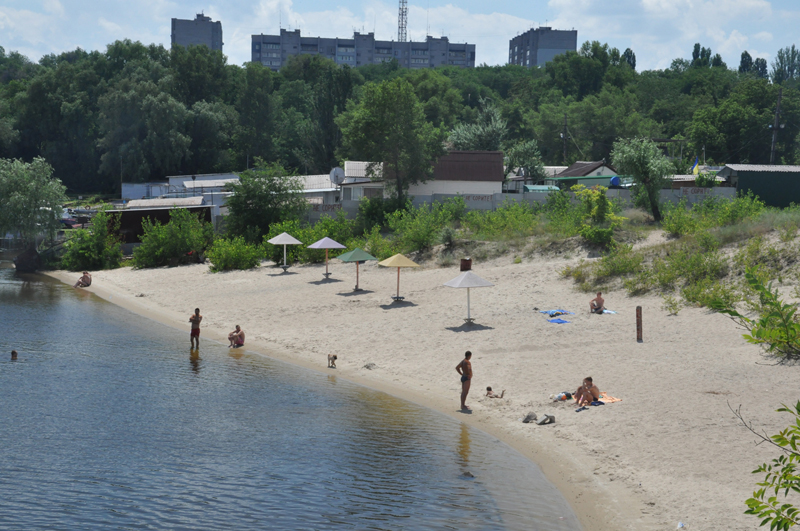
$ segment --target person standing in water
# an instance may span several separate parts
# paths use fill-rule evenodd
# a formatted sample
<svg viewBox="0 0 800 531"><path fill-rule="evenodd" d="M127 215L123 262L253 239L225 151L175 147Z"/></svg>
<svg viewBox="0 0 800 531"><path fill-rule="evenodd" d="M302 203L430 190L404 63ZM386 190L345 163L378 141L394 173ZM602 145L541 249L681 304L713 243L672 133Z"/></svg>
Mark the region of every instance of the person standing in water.
<svg viewBox="0 0 800 531"><path fill-rule="evenodd" d="M199 308L196 308L194 314L190 316L189 321L191 324L190 340L191 348L199 349L200 324L202 320Z"/></svg>
<svg viewBox="0 0 800 531"><path fill-rule="evenodd" d="M470 360L472 355L471 351L466 351L464 360L463 360L456 366L456 370L461 376L462 389L461 398L461 410L465 410L467 411L472 410L465 403L470 387L473 374Z"/></svg>
<svg viewBox="0 0 800 531"><path fill-rule="evenodd" d="M18 356L18 354L16 350L12 350L11 353L11 360L13 361L17 360Z"/></svg>

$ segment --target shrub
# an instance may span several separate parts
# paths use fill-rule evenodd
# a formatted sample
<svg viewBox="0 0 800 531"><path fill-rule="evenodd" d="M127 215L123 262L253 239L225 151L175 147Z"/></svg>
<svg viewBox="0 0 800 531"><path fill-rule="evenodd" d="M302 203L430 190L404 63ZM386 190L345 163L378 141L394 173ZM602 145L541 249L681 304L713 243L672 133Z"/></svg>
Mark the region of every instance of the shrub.
<svg viewBox="0 0 800 531"><path fill-rule="evenodd" d="M678 315L682 305L681 301L670 295L665 295L663 298L662 310L667 311L669 315Z"/></svg>
<svg viewBox="0 0 800 531"><path fill-rule="evenodd" d="M450 220L449 213L442 208L441 204L437 203L431 206L424 204L420 207L402 211L396 211L388 215L387 220L389 227L393 230L401 252L405 253L428 249L435 243L438 235Z"/></svg>
<svg viewBox="0 0 800 531"><path fill-rule="evenodd" d="M584 225L580 230L580 234L584 239L593 244L605 247L609 246L613 241L613 228L605 228L588 225Z"/></svg>
<svg viewBox="0 0 800 531"><path fill-rule="evenodd" d="M165 225L158 222L152 222L148 217L142 221L143 233L141 245L134 250L133 257L134 267L139 268L170 266L192 262L199 262L204 251L209 247L213 240L213 229L210 223L201 221L198 215L184 209L178 208L170 211L170 221Z"/></svg>
<svg viewBox="0 0 800 531"><path fill-rule="evenodd" d="M247 243L243 237L236 237L232 239L217 239L207 252L207 256L211 264L210 271L215 272L237 269L250 269L258 266L264 254L263 247Z"/></svg>
<svg viewBox="0 0 800 531"><path fill-rule="evenodd" d="M378 227L381 229L387 228L387 215L398 210L406 209L408 205L398 204L397 199L385 199L382 197L376 197L372 198L362 198L358 204L358 212L354 229L358 234L371 231L373 227Z"/></svg>
<svg viewBox="0 0 800 531"><path fill-rule="evenodd" d="M61 267L73 271L111 269L119 267L122 256L119 241L115 235L118 231L120 223L119 216L106 213L105 211L99 211L93 220L91 230L80 229L73 232L73 235L65 245L65 253L61 260Z"/></svg>
<svg viewBox="0 0 800 531"><path fill-rule="evenodd" d="M373 227L372 231L364 234L363 249L380 260L386 259L398 253L397 244L392 240L384 237L381 233L378 227ZM358 245L348 245L348 248L353 248Z"/></svg>
<svg viewBox="0 0 800 531"><path fill-rule="evenodd" d="M673 236L680 236L694 234L698 228L698 222L692 214L687 208L685 199L681 199L678 205L670 204L666 208L662 220L662 228L668 233Z"/></svg>
<svg viewBox="0 0 800 531"><path fill-rule="evenodd" d="M595 278L599 280L609 278L626 276L638 272L641 268L644 257L641 253L634 252L631 245L618 245L601 259L596 267L595 274Z"/></svg>
<svg viewBox="0 0 800 531"><path fill-rule="evenodd" d="M481 239L507 239L522 236L528 236L534 233L539 222L539 210L525 202L507 201L494 211L483 211L475 210L467 212L463 220L463 225L466 230Z"/></svg>
<svg viewBox="0 0 800 531"><path fill-rule="evenodd" d="M552 232L567 237L575 236L579 234L581 228L586 215L583 204L573 202L570 194L562 190L548 194L548 198L543 208L548 220L548 229Z"/></svg>

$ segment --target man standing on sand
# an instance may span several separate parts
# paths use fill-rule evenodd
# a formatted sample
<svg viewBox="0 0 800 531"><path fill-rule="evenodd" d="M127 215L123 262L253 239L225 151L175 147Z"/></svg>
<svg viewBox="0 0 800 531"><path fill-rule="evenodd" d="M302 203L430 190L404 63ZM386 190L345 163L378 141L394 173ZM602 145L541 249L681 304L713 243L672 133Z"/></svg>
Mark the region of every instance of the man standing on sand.
<svg viewBox="0 0 800 531"><path fill-rule="evenodd" d="M595 313L602 314L604 311L604 300L602 296L601 292L597 292L596 298L590 301L590 313Z"/></svg>
<svg viewBox="0 0 800 531"><path fill-rule="evenodd" d="M461 410L467 411L472 410L465 403L466 398L470 389L471 379L473 374L470 360L472 355L471 351L466 351L464 360L463 360L456 366L456 370L461 376L462 389L461 398Z"/></svg>
<svg viewBox="0 0 800 531"><path fill-rule="evenodd" d="M199 349L200 324L202 320L199 308L196 308L194 314L190 316L189 321L191 324L190 340L191 348Z"/></svg>

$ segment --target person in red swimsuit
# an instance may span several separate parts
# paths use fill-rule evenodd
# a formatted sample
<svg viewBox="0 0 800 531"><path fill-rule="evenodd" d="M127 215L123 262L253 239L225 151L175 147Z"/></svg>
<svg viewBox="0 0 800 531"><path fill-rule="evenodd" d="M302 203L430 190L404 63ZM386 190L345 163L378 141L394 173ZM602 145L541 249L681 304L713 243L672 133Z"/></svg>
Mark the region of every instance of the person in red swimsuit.
<svg viewBox="0 0 800 531"><path fill-rule="evenodd" d="M200 324L202 320L199 308L195 308L195 313L190 316L189 321L191 324L190 340L191 348L199 349Z"/></svg>

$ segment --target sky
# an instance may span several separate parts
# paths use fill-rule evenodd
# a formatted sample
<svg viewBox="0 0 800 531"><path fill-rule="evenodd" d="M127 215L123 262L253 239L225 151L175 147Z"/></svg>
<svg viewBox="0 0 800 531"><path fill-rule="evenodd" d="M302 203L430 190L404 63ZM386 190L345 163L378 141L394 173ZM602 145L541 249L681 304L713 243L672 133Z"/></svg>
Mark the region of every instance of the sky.
<svg viewBox="0 0 800 531"><path fill-rule="evenodd" d="M451 42L476 43L476 64L502 65L508 61L508 40L530 28L578 29L578 43L596 40L622 50L630 47L637 56L637 70L666 69L676 57L690 58L695 41L721 54L729 67L737 67L743 50L772 62L778 49L800 43L800 3L796 0L463 0L453 1L409 0L408 31L409 40L424 40L426 35L447 36ZM397 39L398 2L375 0L227 0L223 2L202 0L0 0L0 45L7 51L17 51L37 62L43 55L81 48L87 50L105 50L107 44L124 38L170 46L171 18L190 19L201 12L222 23L224 48L230 63L241 64L249 60L251 34L278 34L279 28L300 29L303 36L351 38L353 31L375 32L377 40Z"/></svg>

